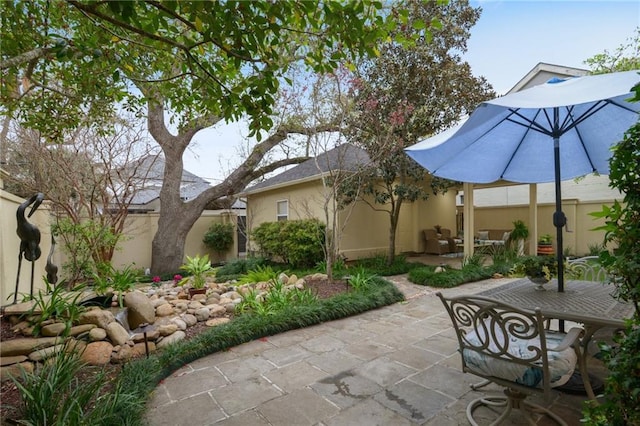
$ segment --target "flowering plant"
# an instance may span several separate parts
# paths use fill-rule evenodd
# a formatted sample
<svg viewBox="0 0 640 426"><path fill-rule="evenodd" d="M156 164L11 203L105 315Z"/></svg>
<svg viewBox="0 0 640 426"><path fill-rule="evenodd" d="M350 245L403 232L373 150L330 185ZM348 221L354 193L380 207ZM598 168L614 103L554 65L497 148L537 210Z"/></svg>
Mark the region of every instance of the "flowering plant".
<svg viewBox="0 0 640 426"><path fill-rule="evenodd" d="M177 284L184 278L179 274L175 274L177 275L174 275L173 279L175 284Z"/></svg>
<svg viewBox="0 0 640 426"><path fill-rule="evenodd" d="M161 280L162 279L158 276L154 276L152 279L153 282L155 283L159 283Z"/></svg>

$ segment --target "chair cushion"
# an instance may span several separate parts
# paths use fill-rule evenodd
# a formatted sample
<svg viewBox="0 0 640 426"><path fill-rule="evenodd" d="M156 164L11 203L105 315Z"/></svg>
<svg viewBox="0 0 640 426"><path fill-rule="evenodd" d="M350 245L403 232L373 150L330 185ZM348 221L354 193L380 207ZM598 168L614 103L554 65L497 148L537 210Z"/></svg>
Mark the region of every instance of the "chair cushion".
<svg viewBox="0 0 640 426"><path fill-rule="evenodd" d="M462 354L469 367L487 376L492 376L512 381L526 386L542 388L542 369L530 367L505 360L497 359L469 349L465 349ZM572 376L578 359L572 347L560 352L548 351L549 366L551 387L563 386ZM508 351L513 357L529 358L535 355L528 347L533 346L539 348L541 343L538 338L530 340L519 339L511 336ZM556 347L565 337L564 333L547 332L546 336L547 346ZM469 343L474 346L483 344L474 331L466 336ZM489 347L490 352L498 352L498 348L492 340ZM497 340L502 342L502 330L496 330ZM542 361L538 363L542 368Z"/></svg>

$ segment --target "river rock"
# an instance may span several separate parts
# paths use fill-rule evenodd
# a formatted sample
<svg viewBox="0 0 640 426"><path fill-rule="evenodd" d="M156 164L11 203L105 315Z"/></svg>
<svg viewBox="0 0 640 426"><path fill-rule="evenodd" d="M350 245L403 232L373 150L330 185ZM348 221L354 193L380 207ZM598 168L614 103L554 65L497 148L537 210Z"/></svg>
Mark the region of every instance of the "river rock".
<svg viewBox="0 0 640 426"><path fill-rule="evenodd" d="M223 318L213 318L208 320L205 324L210 327L212 327L227 323L231 320L230 319L225 317L221 317Z"/></svg>
<svg viewBox="0 0 640 426"><path fill-rule="evenodd" d="M11 377L20 377L23 371L27 373L33 373L35 368L33 362L22 362L18 364L14 364L7 366L0 367L0 381L4 382L5 381L11 379Z"/></svg>
<svg viewBox="0 0 640 426"><path fill-rule="evenodd" d="M115 321L115 316L109 311L96 308L84 312L80 314L79 319L79 324L93 324L101 328L106 329L107 325Z"/></svg>
<svg viewBox="0 0 640 426"><path fill-rule="evenodd" d="M178 331L178 325L174 323L170 323L172 324L167 324L159 326L156 331L158 331L160 336L167 336L172 334Z"/></svg>
<svg viewBox="0 0 640 426"><path fill-rule="evenodd" d="M163 348L171 344L182 340L186 337L186 333L183 331L179 330L172 334L166 337L165 337L156 344L156 347L159 349Z"/></svg>
<svg viewBox="0 0 640 426"><path fill-rule="evenodd" d="M42 349L33 352L29 354L29 360L36 362L41 362L45 359L49 358L64 350L65 346L64 344L57 344L59 345L52 346Z"/></svg>
<svg viewBox="0 0 640 426"><path fill-rule="evenodd" d="M164 317L172 315L175 313L174 309L172 305L168 303L166 303L157 307L155 310L156 315L160 317Z"/></svg>
<svg viewBox="0 0 640 426"><path fill-rule="evenodd" d="M111 343L104 341L96 342L89 343L85 349L81 354L81 359L88 364L93 365L105 365L109 363L111 358L111 354L113 350L113 346Z"/></svg>
<svg viewBox="0 0 640 426"><path fill-rule="evenodd" d="M19 355L15 356L11 356L5 357L0 358L0 366L6 366L23 362L28 360L28 357L24 355Z"/></svg>
<svg viewBox="0 0 640 426"><path fill-rule="evenodd" d="M173 318L171 321L177 325L179 329L183 331L187 329L187 325L185 321L183 319L179 318Z"/></svg>
<svg viewBox="0 0 640 426"><path fill-rule="evenodd" d="M67 327L66 324L62 323L53 323L42 327L41 332L42 336L49 337L58 336L64 333Z"/></svg>
<svg viewBox="0 0 640 426"><path fill-rule="evenodd" d="M225 307L217 304L212 304L214 305L208 305L209 313L210 317L218 317L224 315L227 311Z"/></svg>
<svg viewBox="0 0 640 426"><path fill-rule="evenodd" d="M155 310L152 303L145 294L139 291L135 291L126 294L124 300L125 306L128 308L127 315L128 322L130 329L134 329L143 324L152 324L155 320Z"/></svg>
<svg viewBox="0 0 640 426"><path fill-rule="evenodd" d="M188 314L185 314L181 315L181 319L186 323L187 327L189 327L193 326L197 324L198 320L195 315L186 313Z"/></svg>
<svg viewBox="0 0 640 426"><path fill-rule="evenodd" d="M209 317L210 313L209 308L203 306L203 307L196 310L195 309L194 315L197 319L199 322L204 321L205 321L210 318Z"/></svg>
<svg viewBox="0 0 640 426"><path fill-rule="evenodd" d="M42 338L25 338L15 339L3 342L0 346L0 357L20 355L27 355L34 351L54 345L62 341L60 338L54 337L44 337Z"/></svg>
<svg viewBox="0 0 640 426"><path fill-rule="evenodd" d="M107 335L113 344L117 345L121 345L126 343L130 338L129 334L125 328L117 322L113 322L105 328Z"/></svg>
<svg viewBox="0 0 640 426"><path fill-rule="evenodd" d="M100 341L104 340L107 336L106 330L102 328L98 327L94 328L89 331L89 339L91 342Z"/></svg>
<svg viewBox="0 0 640 426"><path fill-rule="evenodd" d="M81 334L89 331L97 327L95 324L83 324L85 325L80 325L72 327L71 328L69 332L70 337L71 336L77 336Z"/></svg>

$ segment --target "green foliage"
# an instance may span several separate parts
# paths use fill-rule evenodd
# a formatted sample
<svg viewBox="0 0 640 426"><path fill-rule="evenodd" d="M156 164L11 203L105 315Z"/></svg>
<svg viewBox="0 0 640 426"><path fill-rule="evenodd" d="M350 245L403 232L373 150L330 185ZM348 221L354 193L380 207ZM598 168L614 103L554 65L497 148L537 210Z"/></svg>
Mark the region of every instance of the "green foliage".
<svg viewBox="0 0 640 426"><path fill-rule="evenodd" d="M128 397L117 387L109 393L100 394L107 381L104 370L93 367L87 367L81 360L75 349L66 345L63 349L59 350L50 362L46 362L34 373L29 373L23 370L20 378L12 378L21 395L21 424L38 425L55 425L59 426L74 425L82 426L114 424L124 424L115 422L111 423L114 419L113 407ZM89 380L85 381L79 386L78 376L82 368L92 368L94 372Z"/></svg>
<svg viewBox="0 0 640 426"><path fill-rule="evenodd" d="M521 220L515 220L513 223L513 229L511 232L509 237L511 241L526 240L529 236L529 232L528 228L525 223Z"/></svg>
<svg viewBox="0 0 640 426"><path fill-rule="evenodd" d="M599 255L602 251L606 250L606 246L604 244L600 243L596 243L594 244L588 244L588 255L591 256L599 256Z"/></svg>
<svg viewBox="0 0 640 426"><path fill-rule="evenodd" d="M483 254L476 251L471 255L466 255L462 260L462 266L464 267L468 265L472 265L481 266L483 265L485 261L485 257Z"/></svg>
<svg viewBox="0 0 640 426"><path fill-rule="evenodd" d="M203 241L206 246L214 250L220 254L227 251L232 247L234 239L234 226L229 223L213 223L209 228L203 237Z"/></svg>
<svg viewBox="0 0 640 426"><path fill-rule="evenodd" d="M262 223L252 231L253 239L260 248L263 255L272 259L280 259L295 268L311 267L324 258L323 245L324 241L325 225L315 218L306 220L292 220Z"/></svg>
<svg viewBox="0 0 640 426"><path fill-rule="evenodd" d="M360 259L355 262L355 266L364 268L374 275L385 276L397 275L406 273L413 269L422 267L423 263L417 263L407 262L406 256L400 255L394 257L394 261L388 265L387 258L383 253L372 258Z"/></svg>
<svg viewBox="0 0 640 426"><path fill-rule="evenodd" d="M272 126L273 105L284 73L297 61L313 72L328 73L362 55L376 55L380 39L386 39L398 20L382 10L380 2L331 2L319 7L312 2L298 1L263 2L170 2L159 4L141 1L121 2L67 2L59 0L2 1L3 79L0 93L3 104L10 114L19 111L22 120L52 138L65 129L74 129L83 117L90 116L99 122L121 103L133 110L140 106L139 92L128 90L132 84L152 87L185 122L188 115L208 112L229 121L247 114L252 135ZM37 86L24 96L16 96L22 76L28 75L35 81L55 82L57 90L40 90Z"/></svg>
<svg viewBox="0 0 640 426"><path fill-rule="evenodd" d="M347 270L347 266L342 258L337 258L332 264L333 272L334 276L341 276L345 274ZM327 263L325 259L315 264L315 271L322 273L327 273Z"/></svg>
<svg viewBox="0 0 640 426"><path fill-rule="evenodd" d="M236 307L235 311L237 315L252 313L258 315L273 315L278 312L291 308L293 306L316 304L319 301L310 289L301 290L296 288L287 288L282 281L276 279L272 279L269 289L263 296L254 288L250 287L244 294L240 303Z"/></svg>
<svg viewBox="0 0 640 426"><path fill-rule="evenodd" d="M139 271L134 268L133 265L129 265L121 270L115 269L112 264L108 263L100 268L100 274L94 273L93 285L94 291L98 294L104 294L110 289L118 293L119 306L123 307L123 294L133 289L139 277Z"/></svg>
<svg viewBox="0 0 640 426"><path fill-rule="evenodd" d="M236 279L241 275L245 274L249 271L255 269L259 266L264 266L267 262L263 257L249 257L245 259L236 259L231 261L216 269L216 282L223 282Z"/></svg>
<svg viewBox="0 0 640 426"><path fill-rule="evenodd" d="M542 256L526 256L519 258L514 265L512 272L514 274L531 278L545 278L546 280L550 280L558 274L558 264L555 256Z"/></svg>
<svg viewBox="0 0 640 426"><path fill-rule="evenodd" d="M193 257L186 256L186 262L179 268L185 271L191 275L191 277L186 277L180 282L180 286L190 281L193 288L198 289L204 288L207 273L212 270L212 267L207 254L203 256L197 255Z"/></svg>
<svg viewBox="0 0 640 426"><path fill-rule="evenodd" d="M374 281L375 275L372 275L362 268L360 268L350 275L350 279L348 281L349 285L356 291L362 291L366 290L369 285Z"/></svg>
<svg viewBox="0 0 640 426"><path fill-rule="evenodd" d="M371 164L341 186L340 190L342 203L350 202L358 196L375 210L388 212L390 235L387 260L390 264L395 256L395 235L403 203L427 199L432 195L445 192L454 182L428 176L428 172L405 154L404 148L418 142L420 138L440 132L458 121L460 116L475 109L477 104L495 95L486 81L472 75L470 67L460 59L460 53L466 50L471 28L480 17L480 9L471 7L468 2L417 1L417 2L393 2L391 15L404 12L410 21L427 22L435 17L442 25L432 32L432 40L404 46L390 39L381 44L381 55L366 61L356 70L351 90L354 111L348 118L349 129L345 132L349 141L364 149L371 159ZM395 34L409 38L423 33L421 26L403 25Z"/></svg>
<svg viewBox="0 0 640 426"><path fill-rule="evenodd" d="M46 277L42 277L45 283L45 290L39 289L37 293L33 298L34 303L28 312L29 323L34 326L34 335L39 335L43 325L47 324L52 320L65 323L65 329L62 335L68 335L70 328L78 320L80 313L84 312L84 307L78 305L77 302L81 295L80 291L82 287L75 288L75 293L69 292L62 286L52 286L47 282Z"/></svg>
<svg viewBox="0 0 640 426"><path fill-rule="evenodd" d="M100 225L97 221L88 220L81 223L76 223L68 218L62 218L56 224L52 225L52 232L60 238L63 242L62 246L67 255L67 261L63 265L70 284L86 280L96 273L103 262L101 252L111 249L117 244L118 238L109 227Z"/></svg>
<svg viewBox="0 0 640 426"><path fill-rule="evenodd" d="M551 234L544 234L538 237L538 243L545 244L551 244L552 240L552 238Z"/></svg>
<svg viewBox="0 0 640 426"><path fill-rule="evenodd" d="M640 27L637 27L634 35L628 38L626 44L622 44L612 52L606 50L602 53L597 54L592 57L585 60L585 64L591 69L591 74L601 74L613 72L628 71L640 69Z"/></svg>
<svg viewBox="0 0 640 426"><path fill-rule="evenodd" d="M270 265L257 265L255 268L249 271L238 280L238 284L245 284L263 282L267 282L273 280L275 280L278 274Z"/></svg>
<svg viewBox="0 0 640 426"><path fill-rule="evenodd" d="M609 178L611 187L617 189L624 194L623 204L616 200L612 206L603 206L600 212L591 213L594 217L605 219L605 224L597 229L605 231L604 243L617 246L612 253L605 251L600 252L600 262L614 279L615 297L631 303L635 306L635 314L629 322L625 336L618 341L620 349L607 351L606 364L610 373L605 386L605 401L599 406L590 406L584 411L592 424L631 425L640 424L640 407L637 402L640 397L640 379L638 367L640 363L640 311L640 233L640 175L637 168L640 163L640 121L634 124L625 134L623 140L613 148L613 155L609 161L610 169ZM640 85L635 85L635 101L640 101Z"/></svg>
<svg viewBox="0 0 640 426"><path fill-rule="evenodd" d="M467 263L461 270L446 268L444 272L435 272L436 268L432 266L426 266L414 269L409 272L408 276L408 280L416 284L442 288L448 288L455 287L461 284L490 278L501 267L484 267L480 265L472 263Z"/></svg>

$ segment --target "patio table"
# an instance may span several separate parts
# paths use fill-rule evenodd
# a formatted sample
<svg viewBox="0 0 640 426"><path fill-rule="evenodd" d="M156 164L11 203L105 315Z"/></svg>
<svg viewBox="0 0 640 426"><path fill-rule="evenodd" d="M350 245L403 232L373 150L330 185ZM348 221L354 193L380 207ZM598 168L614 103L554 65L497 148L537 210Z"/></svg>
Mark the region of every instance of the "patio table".
<svg viewBox="0 0 640 426"><path fill-rule="evenodd" d="M556 290L555 279L548 284L549 289L544 291L536 290L534 284L527 277L504 285L478 293L478 295L490 298L525 309L534 309L538 306L545 318L570 321L582 324L584 329L584 335L581 340L580 348L581 354L579 366L587 395L592 400L596 399L591 385L587 368L587 348L594 334L599 330L606 327L621 329L625 327L625 319L631 318L634 313L633 304L621 302L613 298L612 293L614 289L613 285L592 281L566 281L565 286L565 291L561 293Z"/></svg>

